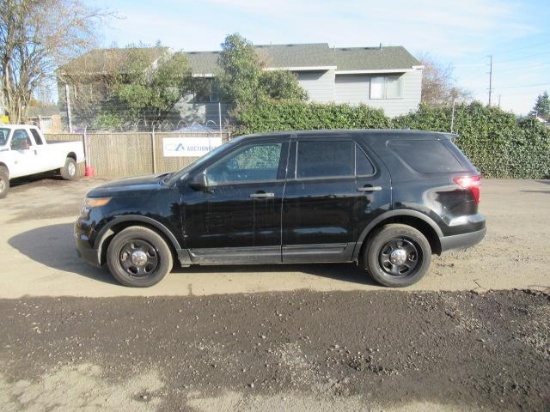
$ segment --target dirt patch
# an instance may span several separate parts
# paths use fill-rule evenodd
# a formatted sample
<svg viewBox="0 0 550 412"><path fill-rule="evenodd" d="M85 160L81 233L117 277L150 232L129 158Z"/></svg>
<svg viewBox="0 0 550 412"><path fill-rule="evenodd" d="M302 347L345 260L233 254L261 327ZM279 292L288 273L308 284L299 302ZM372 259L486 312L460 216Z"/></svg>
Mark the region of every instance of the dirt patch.
<svg viewBox="0 0 550 412"><path fill-rule="evenodd" d="M540 292L514 291L480 294L473 292L450 293L346 292L320 293L302 291L290 293L191 297L84 299L76 298L30 298L0 301L3 327L0 342L3 375L0 386L0 398L10 411L35 410L73 410L79 407L89 407L93 410L120 410L122 404L129 410L313 410L468 410L475 409L544 411L550 402L550 347L549 296Z"/></svg>

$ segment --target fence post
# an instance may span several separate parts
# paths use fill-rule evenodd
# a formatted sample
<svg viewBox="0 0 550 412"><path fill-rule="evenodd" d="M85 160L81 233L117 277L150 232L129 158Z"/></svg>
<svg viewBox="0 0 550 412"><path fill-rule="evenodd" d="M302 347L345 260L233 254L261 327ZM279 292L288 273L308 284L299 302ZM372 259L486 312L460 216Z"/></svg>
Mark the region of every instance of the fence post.
<svg viewBox="0 0 550 412"><path fill-rule="evenodd" d="M157 172L156 152L156 148L155 129L154 125L153 123L152 134L151 132L152 146L152 158L153 170L153 174L156 174Z"/></svg>
<svg viewBox="0 0 550 412"><path fill-rule="evenodd" d="M84 168L86 177L95 177L95 169L92 164L92 160L91 145L89 142L89 138L87 134L87 127L85 127L84 132L82 136L83 140L83 144L85 153L85 164L84 162L85 167Z"/></svg>

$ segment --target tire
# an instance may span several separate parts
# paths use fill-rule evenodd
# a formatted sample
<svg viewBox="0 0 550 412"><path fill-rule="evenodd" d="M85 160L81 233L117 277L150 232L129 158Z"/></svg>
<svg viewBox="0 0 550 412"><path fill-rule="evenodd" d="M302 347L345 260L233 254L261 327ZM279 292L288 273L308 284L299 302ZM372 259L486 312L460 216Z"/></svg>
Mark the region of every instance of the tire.
<svg viewBox="0 0 550 412"><path fill-rule="evenodd" d="M392 287L403 287L411 285L419 281L428 271L431 260L431 246L425 236L415 228L401 224L390 224L384 226L373 235L368 242L364 254L364 266L374 280L385 286Z"/></svg>
<svg viewBox="0 0 550 412"><path fill-rule="evenodd" d="M132 226L121 231L113 238L107 250L107 264L113 277L121 284L134 287L148 287L157 284L172 270L173 264L172 254L166 242L159 234L148 228L137 226Z"/></svg>
<svg viewBox="0 0 550 412"><path fill-rule="evenodd" d="M60 170L61 177L66 180L76 180L78 177L78 170L77 165L75 160L69 157L67 157L65 163L65 164Z"/></svg>
<svg viewBox="0 0 550 412"><path fill-rule="evenodd" d="M9 177L9 173L7 169L4 167L0 167L0 199L6 197L10 187Z"/></svg>

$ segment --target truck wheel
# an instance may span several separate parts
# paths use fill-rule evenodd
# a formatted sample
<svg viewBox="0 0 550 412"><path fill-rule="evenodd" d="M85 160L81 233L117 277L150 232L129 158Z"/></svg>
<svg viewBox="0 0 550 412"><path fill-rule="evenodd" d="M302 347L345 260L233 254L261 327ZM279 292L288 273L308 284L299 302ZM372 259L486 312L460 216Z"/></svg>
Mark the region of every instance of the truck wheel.
<svg viewBox="0 0 550 412"><path fill-rule="evenodd" d="M4 198L6 197L9 190L10 185L9 182L9 175L8 170L4 167L0 167L0 198Z"/></svg>
<svg viewBox="0 0 550 412"><path fill-rule="evenodd" d="M61 175L63 179L68 180L76 180L78 176L77 177L78 172L77 165L75 160L69 157L67 157L65 163L65 164L60 170Z"/></svg>
<svg viewBox="0 0 550 412"><path fill-rule="evenodd" d="M393 287L402 287L412 285L421 279L429 269L431 258L431 247L425 236L419 231L412 227L401 224L389 224L378 230L367 243L364 256L365 267L371 275L373 279L384 286Z"/></svg>
<svg viewBox="0 0 550 412"><path fill-rule="evenodd" d="M134 226L125 229L115 235L107 250L107 263L111 273L116 280L125 286L148 287L157 284L172 270L173 262L172 254L165 240L154 231L144 227Z"/></svg>

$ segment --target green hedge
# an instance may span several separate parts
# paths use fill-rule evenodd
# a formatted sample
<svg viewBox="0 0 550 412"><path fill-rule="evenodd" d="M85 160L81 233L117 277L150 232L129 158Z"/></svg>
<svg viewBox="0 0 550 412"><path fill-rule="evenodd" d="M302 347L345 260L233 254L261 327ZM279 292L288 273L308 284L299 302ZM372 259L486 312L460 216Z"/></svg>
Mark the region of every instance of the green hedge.
<svg viewBox="0 0 550 412"><path fill-rule="evenodd" d="M240 111L236 117L240 125L237 134L245 134L261 132L292 130L380 128L384 129L393 128L400 129L405 128L449 132L452 125L453 132L458 134L457 144L480 170L485 177L504 178L550 178L550 129L530 118L518 119L512 114L493 107L487 107L478 102L467 105L459 105L455 107L454 116L451 108L437 108L421 105L417 111L410 114L392 119L385 116L382 110L370 108L364 105L356 106L331 104L327 105L296 102L271 102Z"/></svg>

